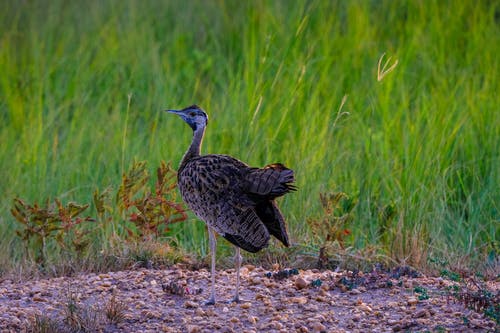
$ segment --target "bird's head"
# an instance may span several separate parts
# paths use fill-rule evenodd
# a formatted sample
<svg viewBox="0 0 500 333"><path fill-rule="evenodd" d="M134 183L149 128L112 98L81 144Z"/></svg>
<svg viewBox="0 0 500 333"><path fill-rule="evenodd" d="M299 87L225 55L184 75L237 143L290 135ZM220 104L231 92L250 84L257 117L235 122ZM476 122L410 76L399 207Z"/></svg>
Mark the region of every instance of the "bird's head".
<svg viewBox="0 0 500 333"><path fill-rule="evenodd" d="M181 110L166 110L167 112L175 114L179 116L195 131L200 128L206 127L208 120L208 116L200 107L196 105L192 105L185 108Z"/></svg>

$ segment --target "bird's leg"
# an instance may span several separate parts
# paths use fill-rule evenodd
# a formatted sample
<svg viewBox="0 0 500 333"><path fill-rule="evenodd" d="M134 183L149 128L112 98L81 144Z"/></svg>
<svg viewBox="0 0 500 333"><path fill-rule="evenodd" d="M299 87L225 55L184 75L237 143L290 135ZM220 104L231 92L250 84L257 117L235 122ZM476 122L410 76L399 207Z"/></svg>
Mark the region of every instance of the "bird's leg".
<svg viewBox="0 0 500 333"><path fill-rule="evenodd" d="M242 258L240 254L240 248L236 246L235 247L235 256L236 276L236 288L235 295L232 301L238 303L240 302L239 295L240 275L240 269Z"/></svg>
<svg viewBox="0 0 500 333"><path fill-rule="evenodd" d="M215 270L216 248L216 237L213 229L209 226L208 225L209 243L211 254L211 290L210 297L206 303L206 305L214 305L215 303Z"/></svg>

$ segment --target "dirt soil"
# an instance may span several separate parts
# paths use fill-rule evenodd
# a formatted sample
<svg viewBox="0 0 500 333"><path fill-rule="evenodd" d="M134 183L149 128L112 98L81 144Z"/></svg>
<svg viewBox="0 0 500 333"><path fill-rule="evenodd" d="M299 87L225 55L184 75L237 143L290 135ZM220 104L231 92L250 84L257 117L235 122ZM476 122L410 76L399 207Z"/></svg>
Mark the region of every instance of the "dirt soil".
<svg viewBox="0 0 500 333"><path fill-rule="evenodd" d="M20 332L51 325L65 332L78 327L81 331L124 332L352 332L428 331L433 332L493 332L499 330L494 321L475 311L467 308L450 294L458 283L439 277L424 277L409 269L387 272L358 273L309 270L285 270L278 273L249 265L242 267L241 303L227 302L233 297L235 281L234 270L219 271L216 280L217 304L213 306L203 304L209 295L209 272L205 270L191 271L178 266L163 270L147 269L83 275L17 282L9 280L0 281L0 332ZM500 282L490 282L487 288L498 293Z"/></svg>

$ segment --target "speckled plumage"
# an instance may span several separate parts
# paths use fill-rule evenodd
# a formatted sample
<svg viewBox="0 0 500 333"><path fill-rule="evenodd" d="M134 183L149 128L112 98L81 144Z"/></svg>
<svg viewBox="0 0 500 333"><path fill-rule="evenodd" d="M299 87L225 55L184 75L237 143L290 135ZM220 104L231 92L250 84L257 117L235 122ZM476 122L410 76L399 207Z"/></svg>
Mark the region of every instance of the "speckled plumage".
<svg viewBox="0 0 500 333"><path fill-rule="evenodd" d="M215 237L212 232L211 228L232 243L237 247L237 257L239 257L239 248L252 252L256 252L267 246L271 235L281 241L286 246L290 246L284 219L274 199L294 190L294 175L293 171L278 163L268 165L263 168L254 168L230 156L224 155L200 155L200 149L208 119L206 114L199 106L193 105L181 110L167 110L178 115L193 129L193 140L183 158L178 171L178 186L183 199L191 210L208 225L212 251L212 273L214 273L215 257ZM215 302L213 289L210 304ZM238 288L234 299L238 302ZM239 269L239 258L236 263Z"/></svg>
<svg viewBox="0 0 500 333"><path fill-rule="evenodd" d="M183 198L193 212L222 236L237 246L249 252L255 252L267 246L270 235L276 236L285 246L289 246L288 238L283 217L273 199L292 190L293 172L280 164L269 165L262 169L252 168L238 160L226 155L207 155L192 158L178 171L178 184Z"/></svg>

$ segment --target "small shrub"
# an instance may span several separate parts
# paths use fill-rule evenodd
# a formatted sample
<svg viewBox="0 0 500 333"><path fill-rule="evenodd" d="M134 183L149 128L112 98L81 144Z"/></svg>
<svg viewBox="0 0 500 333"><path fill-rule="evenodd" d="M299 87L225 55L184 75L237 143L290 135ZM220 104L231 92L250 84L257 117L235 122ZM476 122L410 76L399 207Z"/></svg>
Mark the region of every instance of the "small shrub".
<svg viewBox="0 0 500 333"><path fill-rule="evenodd" d="M106 317L111 324L117 324L121 322L125 319L125 311L127 307L125 303L121 301L118 301L116 297L116 289L114 289L112 295L110 299L105 306L104 312L105 312Z"/></svg>
<svg viewBox="0 0 500 333"><path fill-rule="evenodd" d="M414 289L414 292L418 294L418 299L421 300L425 300L429 299L429 296L426 288L420 286L416 286Z"/></svg>
<svg viewBox="0 0 500 333"><path fill-rule="evenodd" d="M482 313L491 318L500 326L500 291L491 291L483 284L471 278L472 285L468 284L463 284L461 287L453 288L450 293L459 301L469 308Z"/></svg>
<svg viewBox="0 0 500 333"><path fill-rule="evenodd" d="M31 258L33 252L35 262L44 268L47 260L47 250L48 242L55 240L58 245L64 250L76 252L78 254L84 251L88 245L87 231L77 228L77 226L84 222L95 221L89 217L83 218L79 217L90 205L81 205L71 202L64 206L60 200L56 199L52 205L48 199L43 207L36 202L32 205L28 204L19 198L15 198L11 213L17 222L21 225L22 229L16 231L16 234L24 243L27 254Z"/></svg>
<svg viewBox="0 0 500 333"><path fill-rule="evenodd" d="M112 187L107 187L104 191L100 192L99 189L96 189L93 194L93 203L95 207L97 214L97 221L102 225L108 224L108 223L112 222L113 218L112 213L113 213L113 209L111 205L111 201L110 199L112 192Z"/></svg>
<svg viewBox="0 0 500 333"><path fill-rule="evenodd" d="M308 219L307 221L315 237L321 240L318 262L318 267L323 268L328 266L329 257L332 255L329 250L332 246L345 249L345 239L351 232L347 225L352 221L352 212L357 203L356 199L342 192L337 192L325 194L320 192L320 201L325 215L319 219Z"/></svg>
<svg viewBox="0 0 500 333"><path fill-rule="evenodd" d="M128 235L133 238L146 239L157 238L168 230L168 225L175 222L184 221L187 217L182 204L175 201L176 197L175 189L177 185L176 182L176 174L169 164L162 162L160 166L157 170L157 178L153 191L150 190L148 184L150 177L146 167L146 162L135 162L127 173L122 176L122 181L117 194L117 205L120 211L128 221L132 222L135 228L127 228Z"/></svg>
<svg viewBox="0 0 500 333"><path fill-rule="evenodd" d="M453 281L458 282L461 280L460 274L456 273L456 272L445 269L440 272L440 276L448 278Z"/></svg>
<svg viewBox="0 0 500 333"><path fill-rule="evenodd" d="M48 316L43 314L39 315L35 315L33 319L29 321L24 330L28 333L48 333L61 332L62 330L59 321Z"/></svg>
<svg viewBox="0 0 500 333"><path fill-rule="evenodd" d="M100 332L105 323L102 308L92 304L81 304L73 291L69 288L66 301L64 305L64 322L71 332Z"/></svg>

